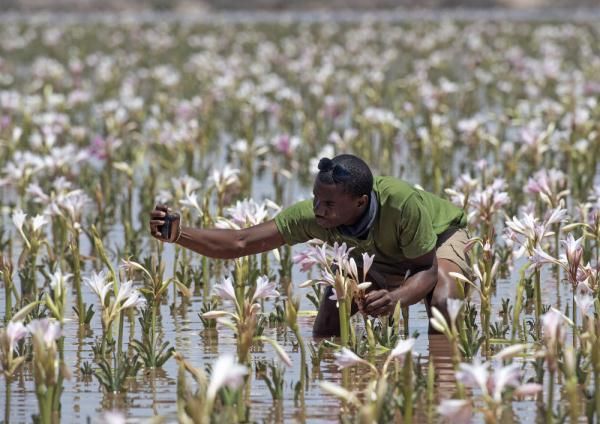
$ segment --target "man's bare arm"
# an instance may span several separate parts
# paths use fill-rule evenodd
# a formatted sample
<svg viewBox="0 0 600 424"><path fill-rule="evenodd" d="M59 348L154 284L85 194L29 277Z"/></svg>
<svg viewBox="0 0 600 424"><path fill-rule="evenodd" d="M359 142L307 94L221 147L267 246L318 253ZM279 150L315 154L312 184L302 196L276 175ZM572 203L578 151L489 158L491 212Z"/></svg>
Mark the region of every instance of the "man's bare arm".
<svg viewBox="0 0 600 424"><path fill-rule="evenodd" d="M179 228L180 222L178 214L174 214L178 218L172 223L171 239L164 239L158 228L164 224L164 218L169 211L165 205L159 205L150 213L150 231L153 236L162 241L174 242L205 256L222 259L231 259L272 250L286 244L274 221L271 221L251 227L239 230L227 229L205 229L186 227Z"/></svg>
<svg viewBox="0 0 600 424"><path fill-rule="evenodd" d="M407 278L401 286L395 289L389 291L385 289L372 291L367 294L365 300L364 311L370 315L377 316L391 312L398 301L404 306L415 304L424 298L435 286L437 282L438 274L436 253L435 249L420 257L410 260L416 272Z"/></svg>
<svg viewBox="0 0 600 424"><path fill-rule="evenodd" d="M187 227L183 227L180 237L177 244L190 249L198 253L212 258L231 259L272 250L286 244L278 229L274 221L269 221L255 226L239 230L219 229L200 229Z"/></svg>

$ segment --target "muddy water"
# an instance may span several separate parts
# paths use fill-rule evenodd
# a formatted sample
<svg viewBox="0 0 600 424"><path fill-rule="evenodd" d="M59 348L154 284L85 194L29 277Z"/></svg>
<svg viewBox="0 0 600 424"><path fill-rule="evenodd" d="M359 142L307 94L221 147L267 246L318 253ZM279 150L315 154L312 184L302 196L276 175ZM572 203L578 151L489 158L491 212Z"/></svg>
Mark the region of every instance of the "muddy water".
<svg viewBox="0 0 600 424"><path fill-rule="evenodd" d="M95 378L84 378L78 368L86 361L93 362L92 346L101 333L98 311L93 320L90 334L79 335L77 323L70 321L65 326L65 359L72 373L71 380L65 382L62 398L62 415L64 423L96 421L102 410L115 408L125 411L128 417L136 421L160 415L174 423L176 415L176 383L177 369L176 362L172 359L166 363L163 370L154 373L141 371L126 395L109 395L103 393ZM309 383L305 398L305 409L295 405L293 387L299 379L300 354L293 346L294 337L282 327L274 328L265 329L265 335L277 339L292 359L294 366L286 370L285 377L284 400L274 404L264 381L253 379L251 394L251 420L258 422L288 422L292 421L329 422L338 421L339 402L319 389L318 380L340 382L341 376L329 355L324 358L319 369L313 369L309 363ZM235 353L235 339L229 329L205 330L197 315L202 303L200 297L194 297L185 305L178 304L173 314L169 305L173 302L171 296L167 304L161 306L163 339L167 340L193 364L200 367L213 362L219 354L227 352ZM427 335L427 317L423 304L417 304L410 308L410 333L417 331L420 335L415 346L415 353L423 355L425 367L430 354L433 358L436 369L436 395L438 399L453 396L455 388L449 349L444 337ZM20 377L12 383L11 423L31 422L31 414L37 412L37 404L31 372L26 366ZM523 401L514 403L515 418L521 422L532 422L536 413L535 401ZM497 311L500 298L514 297L514 283L508 280L500 280L493 310ZM304 316L299 319L302 333L307 343L312 341L311 333L313 317ZM551 277L549 282L545 284L544 303L556 303L556 284ZM276 359L272 349L268 346L253 352L253 359ZM96 303L96 297L85 286L85 302ZM561 284L561 298L569 299L568 286ZM314 309L307 299L303 297L302 310ZM0 398L4 405L6 389L4 383L0 388ZM304 281L303 276L296 274L295 281ZM3 289L0 293L0 305L3 305ZM307 289L297 289L297 293L305 293ZM164 254L170 256L169 246Z"/></svg>

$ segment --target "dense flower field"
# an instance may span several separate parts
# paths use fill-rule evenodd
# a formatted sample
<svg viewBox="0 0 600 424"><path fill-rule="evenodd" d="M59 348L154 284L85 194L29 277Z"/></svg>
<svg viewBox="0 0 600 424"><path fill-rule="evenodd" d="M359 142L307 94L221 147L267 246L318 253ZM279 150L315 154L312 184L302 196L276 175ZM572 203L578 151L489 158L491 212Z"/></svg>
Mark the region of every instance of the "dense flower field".
<svg viewBox="0 0 600 424"><path fill-rule="evenodd" d="M0 259L1 295L0 363L5 422L62 422L142 420L158 415L166 422L302 421L387 422L525 422L598 421L600 414L600 183L597 176L600 136L600 26L595 22L437 21L395 22L367 19L344 22L204 22L119 19L84 22L37 19L3 23L0 29ZM390 318L347 317L342 339L313 340L309 333L323 285L334 284L342 313L364 285L346 246L311 244L234 260L212 260L152 239L147 216L157 201L181 211L186 226L240 228L270 220L280 209L308 196L319 158L347 152L362 156L377 174L394 175L447 198L468 210L473 275L454 275L468 289L465 301L449 301L450 321L437 312L430 323L443 335L427 337L428 320L421 305L397 310Z"/></svg>

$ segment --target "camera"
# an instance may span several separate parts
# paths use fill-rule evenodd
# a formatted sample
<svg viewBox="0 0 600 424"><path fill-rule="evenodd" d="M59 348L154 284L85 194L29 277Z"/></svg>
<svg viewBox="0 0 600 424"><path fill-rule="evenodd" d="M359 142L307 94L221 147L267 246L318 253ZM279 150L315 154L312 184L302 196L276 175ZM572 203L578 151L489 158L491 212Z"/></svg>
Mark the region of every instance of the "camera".
<svg viewBox="0 0 600 424"><path fill-rule="evenodd" d="M163 225L159 227L159 230L163 239L169 240L171 238L172 232L172 223L178 219L177 215L171 214L167 214L164 218L164 223Z"/></svg>

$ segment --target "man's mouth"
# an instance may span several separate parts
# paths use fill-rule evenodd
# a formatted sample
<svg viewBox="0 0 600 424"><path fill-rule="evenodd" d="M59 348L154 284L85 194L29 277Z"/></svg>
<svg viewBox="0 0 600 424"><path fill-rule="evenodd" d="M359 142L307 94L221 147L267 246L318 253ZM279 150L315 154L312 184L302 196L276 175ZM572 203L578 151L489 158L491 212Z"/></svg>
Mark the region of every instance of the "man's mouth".
<svg viewBox="0 0 600 424"><path fill-rule="evenodd" d="M316 221L318 225L322 226L326 226L327 224L327 219L322 217L316 217Z"/></svg>

